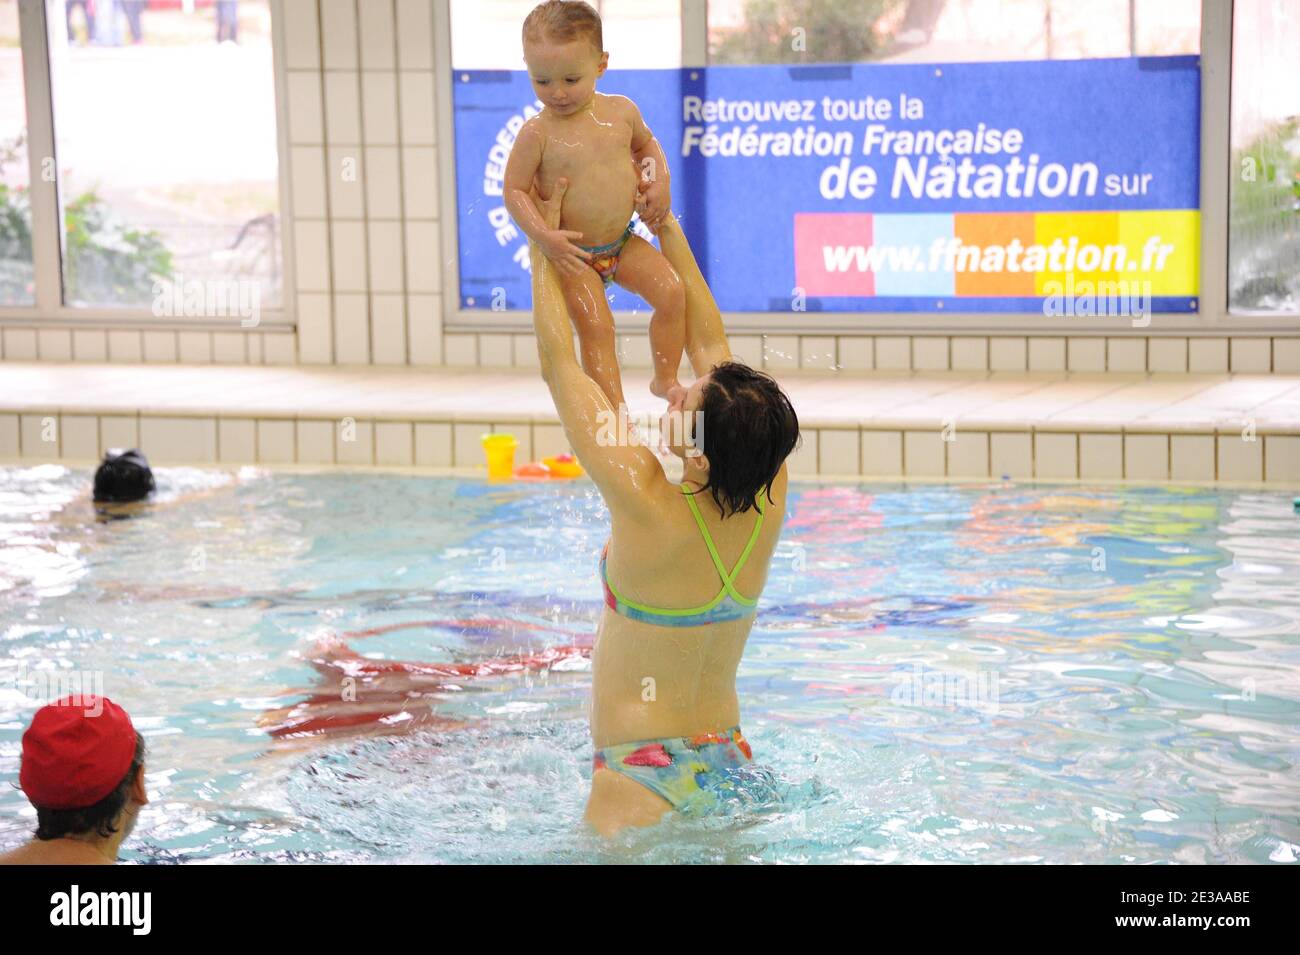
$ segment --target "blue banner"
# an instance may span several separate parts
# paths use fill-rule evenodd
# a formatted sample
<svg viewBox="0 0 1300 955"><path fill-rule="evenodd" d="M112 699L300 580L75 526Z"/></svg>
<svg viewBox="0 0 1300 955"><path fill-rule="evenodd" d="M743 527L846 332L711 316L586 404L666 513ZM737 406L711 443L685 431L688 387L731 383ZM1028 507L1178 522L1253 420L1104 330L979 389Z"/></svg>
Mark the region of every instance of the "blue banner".
<svg viewBox="0 0 1300 955"><path fill-rule="evenodd" d="M669 157L673 205L722 310L784 313L796 322L805 311L1018 311L1073 315L1073 291L1141 290L1150 310L1195 310L1199 273L1199 60L1181 56L1099 60L908 65L764 66L610 72L599 83L600 92L625 94L636 103ZM457 71L453 78L461 307L527 309L530 303L526 238L507 216L501 191L505 165L518 128L540 109L524 71ZM614 309L646 309L638 297L616 289Z"/></svg>

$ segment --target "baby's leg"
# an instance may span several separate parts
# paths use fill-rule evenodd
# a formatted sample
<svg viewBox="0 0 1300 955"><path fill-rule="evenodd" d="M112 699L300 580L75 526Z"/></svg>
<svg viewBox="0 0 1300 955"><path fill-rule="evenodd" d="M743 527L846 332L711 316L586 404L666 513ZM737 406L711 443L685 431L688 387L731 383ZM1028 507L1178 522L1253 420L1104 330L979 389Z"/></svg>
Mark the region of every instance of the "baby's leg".
<svg viewBox="0 0 1300 955"><path fill-rule="evenodd" d="M658 250L640 237L633 235L624 246L615 275L616 282L645 299L654 309L649 332L655 372L650 391L660 397L668 399L670 390L681 387L678 381L678 373L685 345L685 287L675 269Z"/></svg>
<svg viewBox="0 0 1300 955"><path fill-rule="evenodd" d="M584 371L601 387L615 409L626 403L622 389L618 361L613 317L605 293L604 283L594 269L584 269L581 277L560 276L567 307L578 334Z"/></svg>

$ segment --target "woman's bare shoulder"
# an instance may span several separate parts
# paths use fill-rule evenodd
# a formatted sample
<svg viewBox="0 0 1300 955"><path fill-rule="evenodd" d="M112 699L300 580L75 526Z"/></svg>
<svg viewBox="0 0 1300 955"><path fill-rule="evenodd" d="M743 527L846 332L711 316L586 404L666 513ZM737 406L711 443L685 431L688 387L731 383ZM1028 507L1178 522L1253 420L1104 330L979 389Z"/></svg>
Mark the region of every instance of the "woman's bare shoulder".
<svg viewBox="0 0 1300 955"><path fill-rule="evenodd" d="M670 482L665 474L661 471L656 475L651 476L642 486L633 506L620 506L613 502L608 502L611 510L611 521L615 531L623 530L639 536L645 534L657 536L664 542L677 531L695 527L687 504L682 499L681 485Z"/></svg>
<svg viewBox="0 0 1300 955"><path fill-rule="evenodd" d="M788 460L782 463L775 477L770 484L775 497L779 493L781 497L784 497L788 484L789 477L788 472Z"/></svg>

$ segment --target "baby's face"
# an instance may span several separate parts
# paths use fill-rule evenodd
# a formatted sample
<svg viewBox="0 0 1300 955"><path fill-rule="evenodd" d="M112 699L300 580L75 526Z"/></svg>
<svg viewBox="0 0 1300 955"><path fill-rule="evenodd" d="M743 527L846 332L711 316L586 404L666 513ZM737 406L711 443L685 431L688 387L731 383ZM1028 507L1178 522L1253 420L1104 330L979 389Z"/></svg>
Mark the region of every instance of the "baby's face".
<svg viewBox="0 0 1300 955"><path fill-rule="evenodd" d="M609 54L596 50L588 38L580 38L566 42L559 42L543 38L524 42L524 56L535 93L545 106L561 115L570 115L585 107L593 98L597 79L605 73Z"/></svg>

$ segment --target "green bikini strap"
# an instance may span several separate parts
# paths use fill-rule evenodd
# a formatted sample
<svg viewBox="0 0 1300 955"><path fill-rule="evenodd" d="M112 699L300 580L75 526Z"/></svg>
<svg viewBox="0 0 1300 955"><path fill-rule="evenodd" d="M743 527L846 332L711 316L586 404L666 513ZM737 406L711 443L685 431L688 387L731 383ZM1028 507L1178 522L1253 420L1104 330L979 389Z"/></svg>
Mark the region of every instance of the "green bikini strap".
<svg viewBox="0 0 1300 955"><path fill-rule="evenodd" d="M762 502L763 493L760 491L756 498L759 515L748 541L734 569L729 573L722 562L714 543L705 524L698 506L694 500L694 493L689 491L684 482L680 486L705 541L714 564L723 582L724 588L732 597L742 604L751 605L757 602L739 594L734 585L734 579L743 567L756 542L762 526L765 511Z"/></svg>

